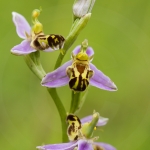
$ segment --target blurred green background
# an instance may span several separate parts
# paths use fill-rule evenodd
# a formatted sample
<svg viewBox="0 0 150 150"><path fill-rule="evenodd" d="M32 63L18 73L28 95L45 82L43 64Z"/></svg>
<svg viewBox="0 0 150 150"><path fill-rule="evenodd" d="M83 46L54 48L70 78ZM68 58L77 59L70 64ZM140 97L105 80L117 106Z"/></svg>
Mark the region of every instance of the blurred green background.
<svg viewBox="0 0 150 150"><path fill-rule="evenodd" d="M80 44L86 38L95 51L95 55L93 63L114 81L118 88L118 92L110 92L98 89L94 87L90 87L85 103L78 115L81 118L92 113L94 109L100 112L101 116L109 118L108 124L100 130L94 134L100 136L99 141L110 143L119 150L133 150L150 149L150 87L150 1L146 0L121 0L123 1L116 0L112 1L108 0L103 1L97 0L93 9L91 18L87 26L81 33L74 44L70 49L63 62L69 60L71 52L75 46ZM40 82L28 68L25 63L23 57L10 54L10 49L22 41L17 35L12 19L11 11L15 11L25 16L27 20L31 23L31 14L32 10L41 6L43 10L39 20L44 24L44 30L46 34L54 33L66 36L68 35L72 22L72 8L73 0L35 0L31 1L19 0L9 0L1 2L0 9L0 61L0 147L4 150L34 150L37 145L52 143L57 143L61 142L61 132L60 119L54 103L45 88L40 86ZM41 60L46 72L52 71L59 51L52 53L41 53ZM68 86L57 89L67 110L69 110L71 95Z"/></svg>

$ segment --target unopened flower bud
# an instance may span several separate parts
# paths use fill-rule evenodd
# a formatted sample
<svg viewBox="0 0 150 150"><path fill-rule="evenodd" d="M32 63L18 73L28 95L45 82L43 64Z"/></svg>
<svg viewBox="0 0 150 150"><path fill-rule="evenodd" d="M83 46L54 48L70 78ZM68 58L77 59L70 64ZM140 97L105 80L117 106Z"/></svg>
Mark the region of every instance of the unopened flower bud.
<svg viewBox="0 0 150 150"><path fill-rule="evenodd" d="M95 1L96 0L76 0L73 6L73 13L76 18L80 18L88 13L90 13L94 5Z"/></svg>
<svg viewBox="0 0 150 150"><path fill-rule="evenodd" d="M38 9L34 9L32 13L32 16L34 19L38 18L42 10L42 8Z"/></svg>

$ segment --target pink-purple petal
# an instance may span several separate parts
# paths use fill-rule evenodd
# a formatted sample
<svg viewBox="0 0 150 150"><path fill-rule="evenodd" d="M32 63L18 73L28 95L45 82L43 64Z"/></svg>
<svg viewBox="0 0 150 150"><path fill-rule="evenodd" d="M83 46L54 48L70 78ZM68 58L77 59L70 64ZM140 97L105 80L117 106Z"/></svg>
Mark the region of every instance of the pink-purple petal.
<svg viewBox="0 0 150 150"><path fill-rule="evenodd" d="M109 119L107 118L101 117L101 115L98 121L96 126L102 126L106 125ZM85 117L81 119L81 123L83 124L87 122L91 122L93 117L92 115Z"/></svg>
<svg viewBox="0 0 150 150"><path fill-rule="evenodd" d="M76 55L80 52L80 50L81 46L76 46L74 50L73 49L73 54Z"/></svg>
<svg viewBox="0 0 150 150"><path fill-rule="evenodd" d="M36 148L40 150L73 150L76 145L77 145L77 141L68 143L57 144L53 144L41 146L37 146Z"/></svg>
<svg viewBox="0 0 150 150"><path fill-rule="evenodd" d="M86 51L86 52L89 57L93 55L94 55L94 50L90 47L88 47ZM81 46L77 46L73 51L73 54L76 55L80 52Z"/></svg>
<svg viewBox="0 0 150 150"><path fill-rule="evenodd" d="M20 14L16 12L12 12L13 17L13 21L16 27L16 31L19 37L23 39L27 39L26 38L25 32L29 34L30 36L30 32L31 28L29 24L24 17Z"/></svg>
<svg viewBox="0 0 150 150"><path fill-rule="evenodd" d="M116 148L109 144L98 142L94 142L94 144L99 146L103 148L105 150L116 150Z"/></svg>
<svg viewBox="0 0 150 150"><path fill-rule="evenodd" d="M51 87L49 88L54 88L64 86L68 84L69 80L68 76L64 77L63 77L59 79L50 81L49 82L42 83L42 86ZM43 82L43 80L41 81Z"/></svg>
<svg viewBox="0 0 150 150"><path fill-rule="evenodd" d="M92 47L88 47L86 51L86 53L87 53L89 57L94 55L94 49L93 51Z"/></svg>
<svg viewBox="0 0 150 150"><path fill-rule="evenodd" d="M79 140L78 143L78 150L94 150L92 144L86 140Z"/></svg>
<svg viewBox="0 0 150 150"><path fill-rule="evenodd" d="M69 80L69 78L66 73L66 68L72 64L72 61L71 60L67 62L60 67L53 71L47 74L46 75L42 80L41 84L44 86L49 87L58 87L63 86L67 84L68 84Z"/></svg>
<svg viewBox="0 0 150 150"><path fill-rule="evenodd" d="M96 68L96 66L92 64L90 64L90 68L94 71L94 75L91 77L90 82L91 85L99 88L104 90L115 91L117 90L117 88L113 81L111 81L111 79L102 72Z"/></svg>
<svg viewBox="0 0 150 150"><path fill-rule="evenodd" d="M35 50L30 46L30 42L27 40L23 40L20 44L15 46L11 49L11 53L17 55L26 55L30 53L37 51Z"/></svg>

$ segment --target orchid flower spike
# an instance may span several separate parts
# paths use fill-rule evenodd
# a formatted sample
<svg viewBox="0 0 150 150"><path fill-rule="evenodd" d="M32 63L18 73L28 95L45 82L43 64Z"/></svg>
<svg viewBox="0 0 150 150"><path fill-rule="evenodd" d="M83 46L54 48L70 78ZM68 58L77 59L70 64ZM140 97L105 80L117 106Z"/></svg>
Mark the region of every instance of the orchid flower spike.
<svg viewBox="0 0 150 150"><path fill-rule="evenodd" d="M35 9L32 13L32 19L33 17L32 23L33 21L33 25L31 28L30 26L26 19L20 14L16 12L12 12L13 20L14 23L16 27L16 31L19 37L23 39L23 40L20 44L15 46L11 49L11 53L17 55L25 55L29 54L38 50L41 50L47 52L52 52L52 51L60 49L60 51L63 47L64 43L65 40L63 36L54 34L46 35L44 34L43 29L43 25L39 22L38 18L40 14L41 11L37 9Z"/></svg>
<svg viewBox="0 0 150 150"><path fill-rule="evenodd" d="M94 86L101 89L111 91L116 91L117 89L116 85L111 80L111 79L99 70L97 69L95 65L90 62L92 61L94 54L94 50L90 47L88 47L87 40L81 43L83 44L81 46L77 46L73 51L72 54L72 59L64 64L60 67L53 71L49 73L43 78L41 83L42 85L47 87L54 88L64 86L68 84L71 89L76 92L80 92L86 90L89 84L90 85Z"/></svg>

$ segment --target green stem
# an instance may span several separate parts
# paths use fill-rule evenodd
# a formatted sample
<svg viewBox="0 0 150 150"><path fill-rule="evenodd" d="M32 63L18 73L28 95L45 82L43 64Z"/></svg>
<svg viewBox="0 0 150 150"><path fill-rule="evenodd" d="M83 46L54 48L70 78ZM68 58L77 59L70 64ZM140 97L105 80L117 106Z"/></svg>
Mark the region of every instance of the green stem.
<svg viewBox="0 0 150 150"><path fill-rule="evenodd" d="M72 91L72 101L71 102L70 113L74 113L73 114L77 111L76 110L80 109L77 107L79 107L80 101L80 92L78 93L74 93L74 91Z"/></svg>
<svg viewBox="0 0 150 150"><path fill-rule="evenodd" d="M61 124L62 122L61 126L62 124L62 138L63 142L67 142L68 141L68 137L66 133L67 133L66 117L66 111L57 93L56 88L47 88L48 91L54 101L55 104L57 108L61 119Z"/></svg>
<svg viewBox="0 0 150 150"><path fill-rule="evenodd" d="M81 108L82 107L88 92L88 88L86 91L77 93L72 92L72 97L70 109L70 113L74 113L74 114L78 113Z"/></svg>

